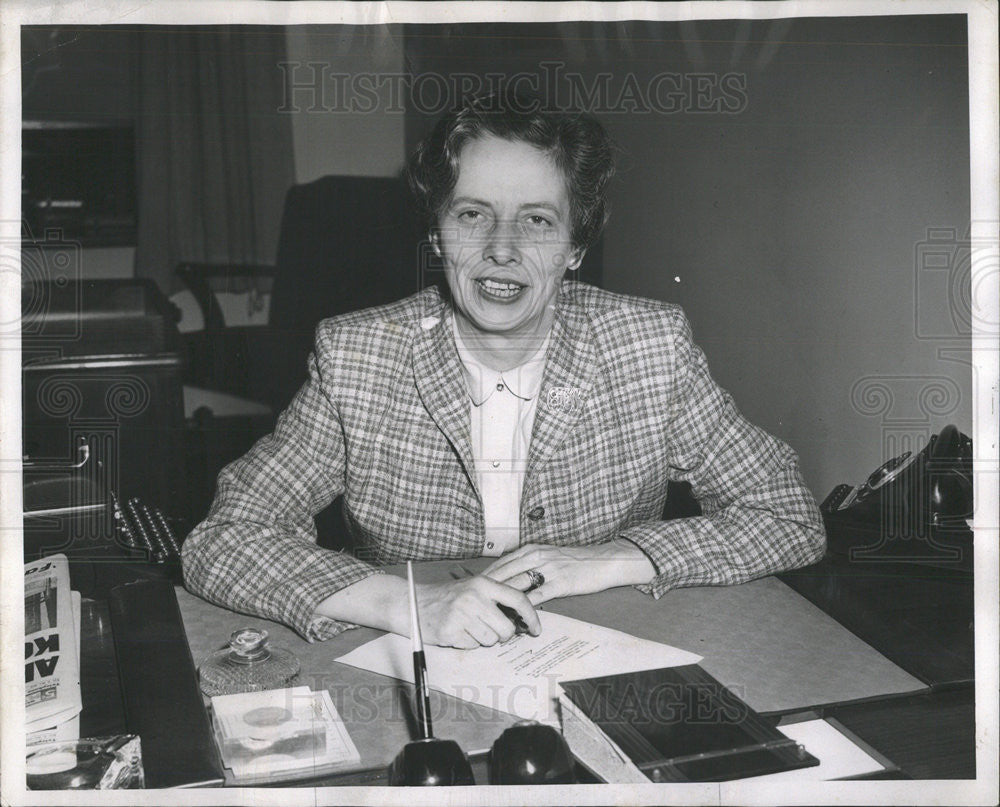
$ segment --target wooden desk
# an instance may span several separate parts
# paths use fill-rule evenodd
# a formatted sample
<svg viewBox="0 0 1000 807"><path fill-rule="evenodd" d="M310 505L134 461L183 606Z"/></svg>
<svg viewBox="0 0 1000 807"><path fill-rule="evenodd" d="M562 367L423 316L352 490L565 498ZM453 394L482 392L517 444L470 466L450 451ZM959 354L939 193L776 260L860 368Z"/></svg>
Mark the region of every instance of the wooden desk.
<svg viewBox="0 0 1000 807"><path fill-rule="evenodd" d="M628 588L549 603L546 608L696 651L705 657L702 666L761 712L776 716L812 708L836 718L913 777L959 777L969 775L973 765L973 710L971 686L951 692L934 692L877 653L778 580L769 578L738 587L677 590L657 601ZM178 600L195 664L225 642L231 631L245 625L264 625L271 633L273 642L297 652L303 665L303 685L328 688L362 754L362 767L345 775L295 784L385 784L385 766L412 735L411 686L339 664L333 659L380 634L365 628L348 632L327 643L309 644L283 626L217 608L179 589ZM439 736L454 738L469 752L486 749L514 718L434 692L431 698ZM421 564L420 575L425 579L446 579L451 563ZM925 730L936 742L922 742Z"/></svg>
<svg viewBox="0 0 1000 807"><path fill-rule="evenodd" d="M825 710L824 716L836 718L859 737L890 759L909 777L915 779L974 779L976 774L975 755L975 716L974 689L970 684L955 689L931 692L861 704L841 706Z"/></svg>

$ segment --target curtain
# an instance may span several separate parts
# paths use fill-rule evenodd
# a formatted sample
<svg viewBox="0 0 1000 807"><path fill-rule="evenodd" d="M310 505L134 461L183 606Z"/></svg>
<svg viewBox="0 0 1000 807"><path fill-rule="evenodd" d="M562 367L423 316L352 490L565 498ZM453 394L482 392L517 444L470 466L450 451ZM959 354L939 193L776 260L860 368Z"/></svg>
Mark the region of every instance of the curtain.
<svg viewBox="0 0 1000 807"><path fill-rule="evenodd" d="M294 181L291 117L278 111L283 103L284 77L277 64L285 59L285 34L281 28L228 26L194 27L145 27L139 34L138 78L139 104L137 127L138 229L136 256L136 276L153 278L167 295L183 287L173 270L181 262L261 264L274 262L284 196Z"/></svg>

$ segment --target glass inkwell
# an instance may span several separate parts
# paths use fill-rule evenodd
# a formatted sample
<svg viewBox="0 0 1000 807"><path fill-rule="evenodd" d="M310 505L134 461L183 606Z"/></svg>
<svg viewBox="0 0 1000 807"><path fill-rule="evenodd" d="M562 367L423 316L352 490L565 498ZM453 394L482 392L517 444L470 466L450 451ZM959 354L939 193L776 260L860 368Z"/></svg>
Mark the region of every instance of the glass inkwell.
<svg viewBox="0 0 1000 807"><path fill-rule="evenodd" d="M227 646L209 655L199 668L200 687L205 696L212 696L283 688L294 684L300 670L299 661L289 650L268 646L268 634L266 630L255 628L243 628L232 632Z"/></svg>

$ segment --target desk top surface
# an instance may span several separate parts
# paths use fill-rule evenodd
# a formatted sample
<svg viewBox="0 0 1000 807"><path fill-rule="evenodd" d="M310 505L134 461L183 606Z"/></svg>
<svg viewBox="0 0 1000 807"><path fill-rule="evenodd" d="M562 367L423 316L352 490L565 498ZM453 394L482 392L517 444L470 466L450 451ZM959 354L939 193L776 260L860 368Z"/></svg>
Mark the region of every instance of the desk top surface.
<svg viewBox="0 0 1000 807"><path fill-rule="evenodd" d="M922 690L925 684L902 670L776 578L766 578L739 586L677 589L657 601L629 587L544 604L545 609L686 649L704 656L701 666L760 712L788 711ZM179 589L178 600L195 664L227 642L230 632L248 624L267 628L273 644L294 651L301 663L300 682L314 689L328 689L361 755L363 769L387 765L400 748L415 735L410 684L337 663L334 659L382 634L367 627L348 631L327 642L310 644L282 625L219 608ZM432 711L438 736L454 739L469 753L486 749L516 718L433 692ZM420 563L415 574L422 581L447 580L455 562ZM483 562L466 564L478 570Z"/></svg>

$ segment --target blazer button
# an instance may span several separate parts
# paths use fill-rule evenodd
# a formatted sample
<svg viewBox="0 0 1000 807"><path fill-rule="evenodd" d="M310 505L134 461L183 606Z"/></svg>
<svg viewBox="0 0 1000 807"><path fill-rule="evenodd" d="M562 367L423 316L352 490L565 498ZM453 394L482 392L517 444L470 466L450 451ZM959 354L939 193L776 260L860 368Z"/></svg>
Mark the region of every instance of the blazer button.
<svg viewBox="0 0 1000 807"><path fill-rule="evenodd" d="M529 511L527 515L530 520L537 521L541 520L545 514L545 508L542 506L536 506Z"/></svg>

